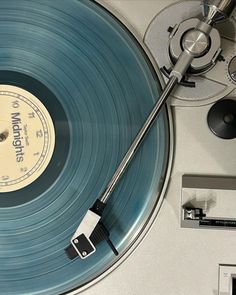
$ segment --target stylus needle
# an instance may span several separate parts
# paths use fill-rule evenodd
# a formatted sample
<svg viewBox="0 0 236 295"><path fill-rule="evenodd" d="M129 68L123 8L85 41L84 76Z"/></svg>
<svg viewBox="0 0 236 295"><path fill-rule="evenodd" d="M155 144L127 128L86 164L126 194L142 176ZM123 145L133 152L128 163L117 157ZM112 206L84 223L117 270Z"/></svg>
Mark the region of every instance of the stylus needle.
<svg viewBox="0 0 236 295"><path fill-rule="evenodd" d="M183 38L182 43L183 50L179 58L170 74L170 78L161 96L154 106L151 112L140 130L134 140L104 191L91 208L87 212L73 236L71 240L71 244L69 248L73 247L73 251L83 259L88 257L96 251L95 246L103 240L106 240L115 254L119 254L109 239L109 233L105 228L101 221L101 218L106 205L113 191L137 150L140 146L145 136L148 132L162 109L177 83L180 83L183 77L186 73L194 59L199 57L205 54L210 44L209 37L213 24L223 18L230 16L235 6L235 0L223 0L216 3L205 5L210 9L206 9L203 20L199 22L195 29L188 31Z"/></svg>

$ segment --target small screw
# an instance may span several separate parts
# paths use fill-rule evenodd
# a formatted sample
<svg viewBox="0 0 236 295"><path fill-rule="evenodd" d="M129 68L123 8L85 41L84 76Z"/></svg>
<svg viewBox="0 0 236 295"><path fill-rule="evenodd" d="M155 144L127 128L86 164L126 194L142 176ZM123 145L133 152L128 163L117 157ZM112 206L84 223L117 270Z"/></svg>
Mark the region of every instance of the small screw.
<svg viewBox="0 0 236 295"><path fill-rule="evenodd" d="M87 252L85 251L83 251L82 254L83 257L87 256Z"/></svg>
<svg viewBox="0 0 236 295"><path fill-rule="evenodd" d="M75 239L74 242L76 244L80 243L79 242L78 239Z"/></svg>
<svg viewBox="0 0 236 295"><path fill-rule="evenodd" d="M220 54L218 57L218 61L223 62L221 61L225 62L225 60L224 56Z"/></svg>
<svg viewBox="0 0 236 295"><path fill-rule="evenodd" d="M174 28L170 26L167 30L169 33L172 33L174 29Z"/></svg>

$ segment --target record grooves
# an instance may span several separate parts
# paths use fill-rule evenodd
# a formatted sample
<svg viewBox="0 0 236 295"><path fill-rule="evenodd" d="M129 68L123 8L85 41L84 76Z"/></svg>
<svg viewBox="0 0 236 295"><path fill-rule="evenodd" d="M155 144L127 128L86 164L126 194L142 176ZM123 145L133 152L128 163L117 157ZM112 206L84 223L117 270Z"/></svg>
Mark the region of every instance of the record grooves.
<svg viewBox="0 0 236 295"><path fill-rule="evenodd" d="M159 95L161 90L156 73L147 59L146 54L123 25L106 11L92 1L60 0L56 1L44 0L1 0L0 5L0 84L20 87L36 96L48 111L53 122L56 141L52 159L43 174L28 186L12 192L0 193L0 289L3 294L58 294L67 293L90 282L102 274L122 256L134 243L147 222L159 200L168 164L169 152L169 125L167 112L163 111L113 195L106 209L103 221L110 233L112 241L120 254L117 259L105 243L100 243L95 254L84 261L78 260L70 261L64 251L81 218L104 188ZM0 155L4 146L0 144Z"/></svg>

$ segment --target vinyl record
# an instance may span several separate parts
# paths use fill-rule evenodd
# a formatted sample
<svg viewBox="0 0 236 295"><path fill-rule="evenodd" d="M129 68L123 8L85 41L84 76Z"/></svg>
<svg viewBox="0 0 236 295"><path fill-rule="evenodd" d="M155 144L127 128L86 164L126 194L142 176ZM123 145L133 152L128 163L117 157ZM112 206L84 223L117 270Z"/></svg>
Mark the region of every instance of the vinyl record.
<svg viewBox="0 0 236 295"><path fill-rule="evenodd" d="M143 229L158 202L165 178L169 153L169 124L166 110L161 113L157 122L151 130L114 193L107 206L103 220L111 234L111 239L121 255L117 259L105 242L99 244L96 253L84 260L77 259L70 261L64 251L85 213L103 190L146 117L159 97L161 89L156 75L142 48L124 26L106 11L93 1L77 0L0 0L0 85L1 125L0 157L4 167L0 170L0 293L5 295L12 294L61 294L82 286L96 278L103 273L111 266L130 248Z"/></svg>
<svg viewBox="0 0 236 295"><path fill-rule="evenodd" d="M217 136L223 139L231 139L236 138L236 101L235 101L231 99L226 99L219 101L211 107L211 108L208 114L208 124L212 132Z"/></svg>

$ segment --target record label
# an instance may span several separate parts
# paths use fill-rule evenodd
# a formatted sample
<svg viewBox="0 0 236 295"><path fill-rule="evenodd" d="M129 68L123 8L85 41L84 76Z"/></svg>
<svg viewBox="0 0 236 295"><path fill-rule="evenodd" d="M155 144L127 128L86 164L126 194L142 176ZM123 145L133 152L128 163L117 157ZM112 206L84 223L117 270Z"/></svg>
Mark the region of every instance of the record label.
<svg viewBox="0 0 236 295"><path fill-rule="evenodd" d="M55 144L55 132L52 120L47 110L37 97L26 91L18 87L7 85L0 85L0 157L1 161L0 170L0 193L15 191L23 188L29 185L39 177L47 167L52 157Z"/></svg>

